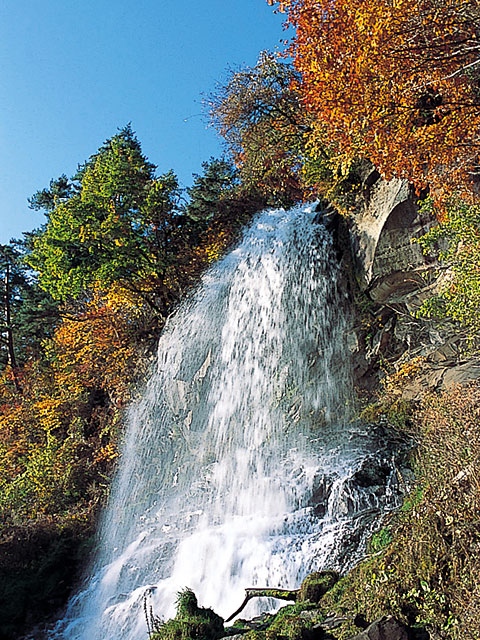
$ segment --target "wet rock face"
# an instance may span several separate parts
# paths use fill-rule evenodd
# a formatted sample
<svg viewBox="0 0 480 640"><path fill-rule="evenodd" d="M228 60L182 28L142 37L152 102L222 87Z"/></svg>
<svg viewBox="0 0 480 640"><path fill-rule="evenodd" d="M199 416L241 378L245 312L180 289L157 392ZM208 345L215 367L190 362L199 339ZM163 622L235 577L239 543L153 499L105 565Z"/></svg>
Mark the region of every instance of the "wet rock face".
<svg viewBox="0 0 480 640"><path fill-rule="evenodd" d="M389 459L373 455L366 457L361 465L343 484L340 492L338 484L335 488L337 493L337 501L336 508L343 516L353 516L371 509L374 510L379 508L379 504L392 472L391 454ZM329 509L329 504L336 479L333 477L317 476L310 502L316 517L325 517Z"/></svg>

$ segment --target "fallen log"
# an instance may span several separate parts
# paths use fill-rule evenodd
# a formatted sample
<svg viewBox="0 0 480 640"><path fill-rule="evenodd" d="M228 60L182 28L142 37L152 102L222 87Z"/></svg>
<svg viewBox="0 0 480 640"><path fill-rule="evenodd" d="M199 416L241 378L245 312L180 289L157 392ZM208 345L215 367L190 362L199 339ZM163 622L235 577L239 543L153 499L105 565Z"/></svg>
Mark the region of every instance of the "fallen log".
<svg viewBox="0 0 480 640"><path fill-rule="evenodd" d="M255 597L267 597L296 602L300 591L300 589L294 590L286 590L270 588L247 588L245 590L246 596L240 607L230 616L224 622L228 622L238 615L245 607L249 600Z"/></svg>
<svg viewBox="0 0 480 640"><path fill-rule="evenodd" d="M339 575L336 571L328 570L314 572L308 575L304 580L300 588L295 590L290 590L270 588L246 588L246 596L240 608L231 615L225 622L229 622L242 611L250 599L257 597L268 597L296 602L305 602L318 603L321 599L333 586L339 580Z"/></svg>

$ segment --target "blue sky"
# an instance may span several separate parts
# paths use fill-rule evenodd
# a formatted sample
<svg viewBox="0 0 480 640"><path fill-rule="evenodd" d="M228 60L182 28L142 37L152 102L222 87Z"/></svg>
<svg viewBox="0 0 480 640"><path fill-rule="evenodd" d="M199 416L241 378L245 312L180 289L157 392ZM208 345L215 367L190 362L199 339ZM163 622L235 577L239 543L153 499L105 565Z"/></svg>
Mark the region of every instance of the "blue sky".
<svg viewBox="0 0 480 640"><path fill-rule="evenodd" d="M0 244L44 223L43 214L29 210L27 198L63 173L69 176L110 137L130 121L149 160L158 166L159 174L173 168L183 186L191 185L192 173L201 173L201 162L222 153L221 142L202 116L202 95L213 91L216 83L226 79L227 69L255 63L261 50L281 50L285 34L282 15L276 15L264 0L95 0L3 0L0 9Z"/></svg>

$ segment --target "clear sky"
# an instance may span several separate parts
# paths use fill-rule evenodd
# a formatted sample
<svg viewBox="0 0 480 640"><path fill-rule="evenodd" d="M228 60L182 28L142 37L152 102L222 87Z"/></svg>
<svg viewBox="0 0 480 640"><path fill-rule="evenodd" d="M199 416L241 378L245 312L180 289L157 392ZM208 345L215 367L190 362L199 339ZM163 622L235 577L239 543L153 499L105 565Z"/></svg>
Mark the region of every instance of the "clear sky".
<svg viewBox="0 0 480 640"><path fill-rule="evenodd" d="M27 199L63 173L69 176L120 128L130 122L140 141L145 155L157 166L159 174L173 168L183 186L190 186L193 173L201 173L201 162L222 153L221 142L202 115L202 96L214 90L216 83L225 79L229 68L255 64L260 51L281 49L285 35L282 15L276 15L264 0L18 0L2 0L0 6L0 244L43 224L43 214L29 210Z"/></svg>

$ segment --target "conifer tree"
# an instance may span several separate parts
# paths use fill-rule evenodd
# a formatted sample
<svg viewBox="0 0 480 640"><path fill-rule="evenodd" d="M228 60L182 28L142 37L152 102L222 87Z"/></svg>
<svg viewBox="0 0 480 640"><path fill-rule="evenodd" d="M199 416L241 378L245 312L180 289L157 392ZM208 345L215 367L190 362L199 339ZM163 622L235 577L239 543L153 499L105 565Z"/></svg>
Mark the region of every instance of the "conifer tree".
<svg viewBox="0 0 480 640"><path fill-rule="evenodd" d="M171 171L157 178L154 165L142 154L141 145L129 125L109 140L82 166L70 182L64 176L33 196L30 206L46 208L47 224L32 237L31 251L27 258L28 264L38 272L40 285L57 300L77 299L88 292L94 284L107 288L114 282L122 282L133 288L142 289L142 282L152 279L162 281L172 256L175 252L181 218L178 207L180 192L176 176ZM147 301L154 307L156 302L151 296Z"/></svg>

